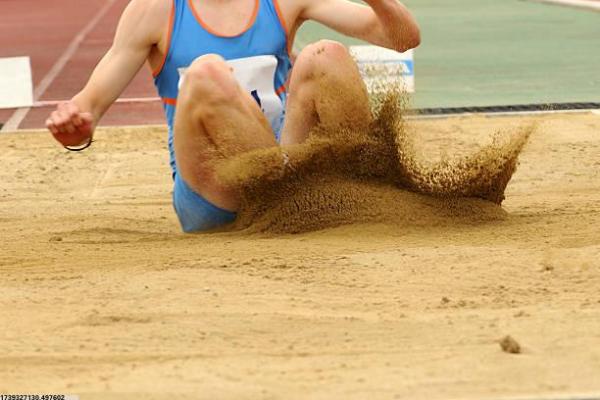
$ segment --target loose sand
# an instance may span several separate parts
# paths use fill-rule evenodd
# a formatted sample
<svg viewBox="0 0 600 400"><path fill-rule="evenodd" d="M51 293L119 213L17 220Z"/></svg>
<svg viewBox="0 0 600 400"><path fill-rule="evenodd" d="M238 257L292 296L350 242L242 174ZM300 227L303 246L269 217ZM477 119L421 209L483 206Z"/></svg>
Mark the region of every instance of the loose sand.
<svg viewBox="0 0 600 400"><path fill-rule="evenodd" d="M508 186L503 207L478 199L442 200L407 192L391 195L387 186L363 183L340 187L354 199L368 193L372 201L398 205L386 218L369 215L369 202L344 204L356 217L355 224L292 235L272 232L296 230L255 213L249 228L238 232L187 236L180 233L171 206L165 130L161 129L101 129L91 150L80 154L65 153L43 132L0 135L0 270L0 307L4 327L0 332L0 393L57 392L80 394L83 399L136 399L135 394L146 393L149 399L169 399L171 393L181 393L180 399L492 399L531 394L600 393L600 116L588 114L538 117L539 125L520 156L520 166ZM497 130L522 126L533 119L476 117L411 122L417 152L431 159L471 154ZM503 353L498 341L509 334L521 345L521 354ZM332 181L310 178L316 195ZM306 228L305 217L292 226ZM333 209L331 216L347 215ZM324 204L338 204L338 198Z"/></svg>
<svg viewBox="0 0 600 400"><path fill-rule="evenodd" d="M233 159L228 158L217 164L216 170L222 183L239 191L242 202L236 223L227 230L243 230L247 232L296 233L318 230L352 223L383 222L394 226L417 225L430 226L445 223L481 222L501 219L504 214L499 206L505 198L504 191L517 167L519 154L538 124L531 123L505 128L503 132L496 132L491 143L484 144L467 154L456 154L451 158L446 150L440 161L420 153L419 138L403 117L403 98L400 93L392 91L384 97L383 106L375 107L374 122L360 126L317 126L305 143L284 148L274 147L245 153Z"/></svg>

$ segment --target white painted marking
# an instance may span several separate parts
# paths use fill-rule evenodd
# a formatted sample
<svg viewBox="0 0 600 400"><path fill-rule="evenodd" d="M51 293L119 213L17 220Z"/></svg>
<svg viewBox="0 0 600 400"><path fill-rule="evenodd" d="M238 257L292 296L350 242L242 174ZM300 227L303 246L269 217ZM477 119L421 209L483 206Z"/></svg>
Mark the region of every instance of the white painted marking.
<svg viewBox="0 0 600 400"><path fill-rule="evenodd" d="M33 95L35 101L39 100L59 74L61 73L67 63L77 51L86 36L91 32L114 4L117 0L107 0L104 6L87 24L75 37L71 42L65 51L60 57L35 89ZM0 131L1 132L17 130L31 108L23 108L15 111L15 112Z"/></svg>
<svg viewBox="0 0 600 400"><path fill-rule="evenodd" d="M15 127L13 127L14 121L18 121L16 120L22 121L25 117L29 111L31 109L28 107L26 108L19 108L14 112L9 120L4 125L0 131L0 133L8 132L12 131L16 131L18 129Z"/></svg>
<svg viewBox="0 0 600 400"><path fill-rule="evenodd" d="M120 98L115 101L115 103L126 104L144 103L161 102L161 97L142 97L140 98ZM68 100L51 100L47 101L38 101L33 104L31 108L55 107L56 106L67 101Z"/></svg>
<svg viewBox="0 0 600 400"><path fill-rule="evenodd" d="M116 127L120 128L143 129L155 130L157 129L162 130L166 130L166 124L127 124L123 125L101 125L97 127L97 131L104 129L108 129ZM33 128L31 129L24 129L16 131L12 131L6 132L7 135L16 134L20 134L24 133L28 134L32 134L49 135L47 128Z"/></svg>
<svg viewBox="0 0 600 400"><path fill-rule="evenodd" d="M23 120L25 116L30 110L32 108L55 107L60 104L65 102L68 100L51 100L49 101L40 101L36 102L30 107L17 109L13 118L19 118ZM149 103L162 102L161 97L146 97L144 98L121 98L116 100L115 103L122 104L140 104ZM3 133L16 132L18 129L2 129L0 132Z"/></svg>
<svg viewBox="0 0 600 400"><path fill-rule="evenodd" d="M11 57L9 58L0 58L0 109L10 108L27 107L33 105L33 95L31 67L29 57Z"/></svg>
<svg viewBox="0 0 600 400"><path fill-rule="evenodd" d="M600 11L600 2L593 0L533 0L542 3L547 3L572 7L589 9L591 10Z"/></svg>

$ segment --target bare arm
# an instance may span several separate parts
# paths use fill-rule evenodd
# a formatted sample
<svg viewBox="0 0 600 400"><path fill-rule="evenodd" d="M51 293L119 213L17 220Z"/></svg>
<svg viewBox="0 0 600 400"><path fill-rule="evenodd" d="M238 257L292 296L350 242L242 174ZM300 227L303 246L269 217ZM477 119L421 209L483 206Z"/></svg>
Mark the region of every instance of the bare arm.
<svg viewBox="0 0 600 400"><path fill-rule="evenodd" d="M354 3L347 0L305 0L305 5L299 17L303 20L314 20L327 26L345 35L364 40L373 44L396 50L402 52L418 46L420 42L420 33L419 28L414 18L405 6L397 0L365 0L368 6Z"/></svg>
<svg viewBox="0 0 600 400"><path fill-rule="evenodd" d="M69 102L60 105L57 110L53 112L46 122L47 127L58 141L67 146L77 146L91 139L94 128L112 103L117 99L144 64L153 46L160 40L165 17L169 13L160 9L170 2L153 0L133 0L126 8L120 20L112 46L96 67L84 88Z"/></svg>

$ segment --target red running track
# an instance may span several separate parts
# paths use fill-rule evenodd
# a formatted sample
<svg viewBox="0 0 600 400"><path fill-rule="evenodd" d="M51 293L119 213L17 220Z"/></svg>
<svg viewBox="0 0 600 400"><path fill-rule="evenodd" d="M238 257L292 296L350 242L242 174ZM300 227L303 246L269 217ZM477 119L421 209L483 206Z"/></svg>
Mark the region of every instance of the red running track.
<svg viewBox="0 0 600 400"><path fill-rule="evenodd" d="M46 87L46 89L35 101L59 101L69 99L83 87L94 67L109 48L120 16L129 0L43 0L0 0L0 57L29 56L31 60L35 93ZM140 103L118 103L112 106L101 122L101 125L122 125L161 124L165 122L161 103L157 101ZM121 98L151 98L157 96L149 67L144 67L123 94ZM26 113L18 129L43 128L45 120L55 106L44 106L21 111ZM17 110L0 110L0 123L5 123L11 119ZM63 65L58 71L55 67ZM54 68L56 73L51 73Z"/></svg>

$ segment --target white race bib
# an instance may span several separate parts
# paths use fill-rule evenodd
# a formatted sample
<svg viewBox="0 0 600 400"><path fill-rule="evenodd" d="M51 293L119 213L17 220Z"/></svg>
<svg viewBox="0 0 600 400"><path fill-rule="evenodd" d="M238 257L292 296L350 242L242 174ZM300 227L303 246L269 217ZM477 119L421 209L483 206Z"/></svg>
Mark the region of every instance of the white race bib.
<svg viewBox="0 0 600 400"><path fill-rule="evenodd" d="M274 56L266 55L232 60L226 61L233 69L234 75L241 87L248 91L256 101L270 123L273 129L276 133L280 131L284 110L284 106L280 98L276 93L274 86L277 64L277 60ZM179 73L180 77L179 82L180 89L184 81L187 68L180 68Z"/></svg>

